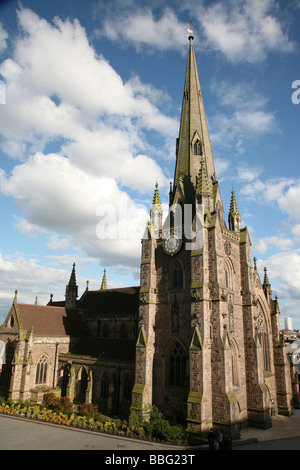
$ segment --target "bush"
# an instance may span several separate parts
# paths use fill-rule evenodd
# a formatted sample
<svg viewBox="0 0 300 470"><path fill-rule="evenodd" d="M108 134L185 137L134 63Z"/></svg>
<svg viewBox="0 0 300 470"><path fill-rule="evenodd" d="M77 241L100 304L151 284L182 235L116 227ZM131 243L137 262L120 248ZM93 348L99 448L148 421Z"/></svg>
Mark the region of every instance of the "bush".
<svg viewBox="0 0 300 470"><path fill-rule="evenodd" d="M58 400L58 410L64 413L68 414L72 413L73 408L73 404L71 400L67 397L59 397Z"/></svg>
<svg viewBox="0 0 300 470"><path fill-rule="evenodd" d="M89 418L99 419L101 415L100 414L98 410L97 405L95 405L91 403L80 403L82 404L78 404L78 414L81 416L85 416Z"/></svg>
<svg viewBox="0 0 300 470"><path fill-rule="evenodd" d="M135 429L139 435L144 434L148 436L158 440L171 442L178 441L182 440L185 435L183 428L180 426L173 426L165 419L163 415L156 406L153 406L142 408L142 406L137 406L135 407L131 407L131 410L129 420L129 426ZM147 416L148 415L149 419L145 421L143 417Z"/></svg>
<svg viewBox="0 0 300 470"><path fill-rule="evenodd" d="M44 395L42 404L51 410L61 411L61 412L69 414L71 413L73 408L73 404L69 398L65 397L58 397L52 392L51 392Z"/></svg>
<svg viewBox="0 0 300 470"><path fill-rule="evenodd" d="M56 409L56 408L58 404L58 398L53 392L49 392L51 393L44 394L42 404L46 406L47 408L52 409Z"/></svg>

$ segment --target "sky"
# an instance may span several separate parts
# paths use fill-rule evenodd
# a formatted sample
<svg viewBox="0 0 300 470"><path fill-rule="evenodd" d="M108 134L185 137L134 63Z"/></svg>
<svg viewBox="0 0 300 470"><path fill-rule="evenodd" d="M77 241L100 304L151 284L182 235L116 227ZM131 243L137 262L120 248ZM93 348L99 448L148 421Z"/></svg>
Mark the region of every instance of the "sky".
<svg viewBox="0 0 300 470"><path fill-rule="evenodd" d="M75 261L79 296L84 292L88 280L90 289L99 289L105 268L109 288L139 285L141 242L157 182L164 211L168 206L169 183L174 177L176 139L178 135L188 48L188 27L193 29L195 52L213 152L226 218L228 214L232 187L235 193L243 225L248 227L253 253L262 282L265 266L274 296L279 298L281 326L285 317L292 317L293 328L300 328L300 168L299 163L300 115L300 0L189 0L155 1L123 0L101 1L13 0L0 2L0 323L6 317L17 289L19 302L47 304L52 293L54 300L63 300L66 286Z"/></svg>

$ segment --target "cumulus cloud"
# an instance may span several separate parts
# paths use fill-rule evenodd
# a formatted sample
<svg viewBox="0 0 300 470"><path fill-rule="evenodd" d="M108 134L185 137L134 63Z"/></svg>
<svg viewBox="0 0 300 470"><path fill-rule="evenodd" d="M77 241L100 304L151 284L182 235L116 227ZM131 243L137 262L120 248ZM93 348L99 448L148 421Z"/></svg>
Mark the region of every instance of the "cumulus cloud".
<svg viewBox="0 0 300 470"><path fill-rule="evenodd" d="M219 51L229 60L233 62L237 62L242 61L252 63L261 62L269 52L278 51L287 53L293 51L295 48L293 41L289 39L288 35L285 31L277 10L277 3L273 0L231 0L228 2L218 2L211 5L205 5L199 9L199 20L204 31L208 46L212 49Z"/></svg>
<svg viewBox="0 0 300 470"><path fill-rule="evenodd" d="M105 263L132 264L138 259L140 252L140 242L148 216L147 208L135 203L126 192L119 189L115 180L106 176L93 176L72 165L67 158L56 154L45 155L38 152L25 163L15 166L11 175L7 176L2 170L0 174L0 187L3 194L14 198L16 204L26 215L26 219L30 223L19 222L18 227L24 233L31 234L37 232L37 227L68 237L72 242L73 246L81 249L89 256L102 259ZM107 216L108 210L110 214L109 223L109 233L100 237L97 228L102 219Z"/></svg>
<svg viewBox="0 0 300 470"><path fill-rule="evenodd" d="M22 33L16 37L14 56L5 60L1 65L0 71L5 80L7 92L5 112L1 113L0 120L2 134L1 149L13 157L21 158L21 155L43 151L47 144L64 140L64 151L70 157L75 153L84 150L86 154L85 162L86 170L93 170L94 152L91 156L92 146L88 147L87 141L95 143L95 147L107 150L98 154L97 162L110 158L110 168L114 167L117 179L123 169L127 173L129 166L136 178L129 181L130 185L141 189L145 183L146 174L148 187L158 177L163 185L163 172L151 156L142 154L148 150L144 131L150 130L156 132L163 138L178 131L176 121L162 113L157 105L158 101L157 96L163 94L154 88L141 83L137 77L125 83L105 58L96 54L89 43L84 29L77 20L64 22L57 17L51 24L27 8L18 10L18 18ZM127 177L120 177L123 184ZM133 120L136 126L133 133Z"/></svg>
<svg viewBox="0 0 300 470"><path fill-rule="evenodd" d="M271 236L269 237L265 237L257 240L253 237L253 242L255 246L255 251L258 253L265 253L270 249L276 248L276 251L286 251L290 249L294 246L295 242L291 238L276 236Z"/></svg>
<svg viewBox="0 0 300 470"><path fill-rule="evenodd" d="M276 131L277 127L275 113L266 109L267 103L267 99L256 91L255 83L246 82L232 83L223 80L211 85L211 91L218 99L220 106L220 110L211 119L211 128L212 126L211 138L214 143L227 147L235 147L238 153L242 153L246 142L254 137L265 135Z"/></svg>
<svg viewBox="0 0 300 470"><path fill-rule="evenodd" d="M180 21L174 12L171 8L165 8L163 12L157 20L150 8L137 8L135 4L134 9L126 9L117 18L111 19L106 18L103 25L103 29L98 30L98 35L104 35L114 41L124 40L128 43L135 45L139 51L143 45L149 46L149 50L157 49L161 50L174 49L180 50L183 52L186 46L186 24Z"/></svg>
<svg viewBox="0 0 300 470"><path fill-rule="evenodd" d="M186 43L186 36L187 22L181 20L182 14L187 12L192 15L198 42L203 50L213 50L221 53L228 61L255 63L263 61L270 52L278 52L289 53L295 50L295 45L289 36L275 0L232 0L225 2L218 1L214 2L188 0L183 5L179 3L172 8L168 7L158 14L154 14L155 6L152 10L135 2L118 3L118 16L111 19L110 8L98 7L101 11L100 20L104 17L102 24L102 28L97 31L100 36L104 35L113 41L117 41L121 44L133 44L137 50L144 51L146 46L149 51L157 50L176 49L182 51Z"/></svg>
<svg viewBox="0 0 300 470"><path fill-rule="evenodd" d="M49 258L39 259L18 253L8 256L0 252L0 325L4 320L14 299L15 290L18 290L18 301L22 303L34 304L36 296L39 304L46 305L50 299L50 294L54 294L54 300L64 300L65 287L69 280L72 266L74 260L71 256L57 257L53 263L50 262ZM77 273L77 282L79 286L79 296L84 291L86 283L86 279ZM99 288L100 279L90 279L90 288L95 289ZM77 257L81 267L91 262L87 257L81 258Z"/></svg>
<svg viewBox="0 0 300 470"><path fill-rule="evenodd" d="M143 83L136 75L125 83L120 76L103 56L96 53L89 41L85 30L77 20L54 18L52 22L45 20L29 9L20 7L17 12L19 28L13 39L14 43L13 54L1 63L0 72L5 80L7 93L6 105L0 115L1 136L0 145L3 152L19 161L12 169L10 173L0 169L0 190L3 195L11 198L21 213L15 220L16 226L20 233L29 237L44 236L48 249L55 250L71 247L101 261L107 266L115 265L119 269L127 268L134 269L138 262L140 254L140 240L144 232L149 207L140 206L141 195L146 192L153 191L157 180L162 187L167 181L163 169L153 155L153 150L148 142L147 132L156 133L163 146L178 129L177 121L160 110L170 101L168 95L148 84ZM108 240L100 239L96 231L98 224L105 218L105 214L99 215L99 208L109 205L115 217L110 228L117 236ZM123 229L125 225L130 228L125 238ZM126 209L121 214L120 207L125 201Z"/></svg>
<svg viewBox="0 0 300 470"><path fill-rule="evenodd" d="M4 51L6 49L7 45L8 34L7 32L3 27L1 23L0 24L0 53Z"/></svg>

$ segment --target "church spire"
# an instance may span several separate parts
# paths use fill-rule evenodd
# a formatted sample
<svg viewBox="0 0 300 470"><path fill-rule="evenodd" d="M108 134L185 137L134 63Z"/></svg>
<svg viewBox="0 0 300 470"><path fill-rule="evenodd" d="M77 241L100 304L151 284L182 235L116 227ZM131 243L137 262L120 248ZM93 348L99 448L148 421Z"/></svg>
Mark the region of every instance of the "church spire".
<svg viewBox="0 0 300 470"><path fill-rule="evenodd" d="M159 191L158 187L158 183L156 183L155 188L153 199L152 207L153 206L154 206L159 210L161 210L161 204Z"/></svg>
<svg viewBox="0 0 300 470"><path fill-rule="evenodd" d="M202 96L197 67L193 43L193 36L189 35L189 48L183 98L179 136L176 147L176 164L174 180L174 193L178 184L180 174L182 174L185 192L188 199L191 199L195 193L197 177L202 163L205 164L208 177L211 180L215 172L211 146Z"/></svg>
<svg viewBox="0 0 300 470"><path fill-rule="evenodd" d="M106 270L107 269L104 269L104 273L103 276L100 290L106 290L107 288Z"/></svg>
<svg viewBox="0 0 300 470"><path fill-rule="evenodd" d="M232 191L230 206L230 210L228 218L229 226L229 230L236 231L240 230L241 226L241 220L236 200L233 188Z"/></svg>
<svg viewBox="0 0 300 470"><path fill-rule="evenodd" d="M78 287L76 281L75 263L73 263L73 266L69 282L66 287L65 297L66 299L65 304L67 309L68 308L75 308L78 295Z"/></svg>
<svg viewBox="0 0 300 470"><path fill-rule="evenodd" d="M269 305L272 299L272 292L271 285L268 278L267 272L267 268L265 266L264 271L264 276L263 289L265 293L267 299L269 303Z"/></svg>
<svg viewBox="0 0 300 470"><path fill-rule="evenodd" d="M162 227L162 216L163 212L162 210L159 191L158 187L158 183L156 183L155 188L152 205L150 212L150 228L152 236L156 238L158 238L160 234Z"/></svg>

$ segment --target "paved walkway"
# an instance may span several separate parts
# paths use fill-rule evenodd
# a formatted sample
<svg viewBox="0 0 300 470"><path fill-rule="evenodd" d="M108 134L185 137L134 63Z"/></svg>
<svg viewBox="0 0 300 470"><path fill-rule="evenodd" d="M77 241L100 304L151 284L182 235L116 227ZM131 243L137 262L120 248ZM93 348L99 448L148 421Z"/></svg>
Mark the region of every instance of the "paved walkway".
<svg viewBox="0 0 300 470"><path fill-rule="evenodd" d="M167 446L160 444L106 435L93 432L78 430L74 428L66 428L62 426L44 423L0 414L0 450L113 450L118 451L127 450L146 450L150 451L161 450L178 451L179 449L183 451L189 448L171 446ZM300 410L294 410L292 417L277 416L272 420L273 424L272 428L266 430L262 430L254 428L247 428L241 431L240 439L232 443L234 447L252 442L264 442L290 438L300 437ZM193 449L198 450L207 448L207 446L203 446Z"/></svg>
<svg viewBox="0 0 300 470"><path fill-rule="evenodd" d="M241 431L241 441L246 441L249 439L256 439L261 442L279 439L290 438L300 436L300 409L293 409L293 415L289 417L278 415L272 418L273 427L267 430L262 430L255 428L247 428Z"/></svg>

